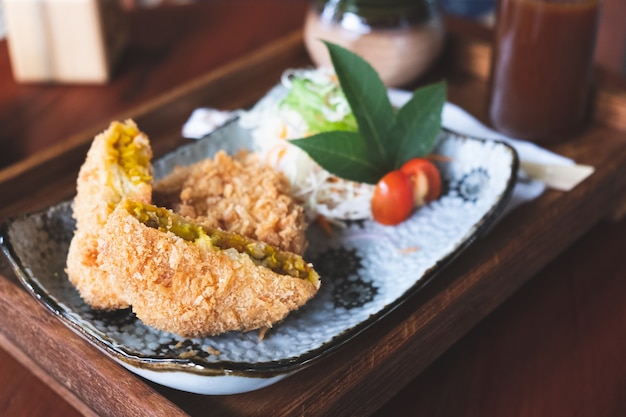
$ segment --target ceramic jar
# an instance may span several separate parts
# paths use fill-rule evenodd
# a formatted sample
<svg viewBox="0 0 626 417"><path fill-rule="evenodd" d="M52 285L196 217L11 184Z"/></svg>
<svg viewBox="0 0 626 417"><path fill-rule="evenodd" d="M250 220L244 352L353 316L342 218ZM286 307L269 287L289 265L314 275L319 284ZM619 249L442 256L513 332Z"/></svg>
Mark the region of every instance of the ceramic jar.
<svg viewBox="0 0 626 417"><path fill-rule="evenodd" d="M398 87L411 83L424 74L437 58L442 48L444 39L444 26L434 0L318 0L313 2L305 20L304 31L304 41L311 58L317 66L331 66L328 53L322 39L336 43L360 55L374 67L388 87Z"/></svg>

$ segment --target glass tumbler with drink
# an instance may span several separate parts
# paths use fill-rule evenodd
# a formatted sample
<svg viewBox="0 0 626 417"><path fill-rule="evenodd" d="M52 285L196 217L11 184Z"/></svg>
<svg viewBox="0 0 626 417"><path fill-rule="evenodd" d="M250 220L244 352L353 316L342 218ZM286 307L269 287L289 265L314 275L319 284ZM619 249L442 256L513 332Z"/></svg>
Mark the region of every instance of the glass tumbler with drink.
<svg viewBox="0 0 626 417"><path fill-rule="evenodd" d="M490 121L494 128L510 136L540 143L552 143L572 137L579 132L584 125L588 114L592 72L593 57L601 0L499 0L497 14L494 51L490 84L490 95L488 112Z"/></svg>

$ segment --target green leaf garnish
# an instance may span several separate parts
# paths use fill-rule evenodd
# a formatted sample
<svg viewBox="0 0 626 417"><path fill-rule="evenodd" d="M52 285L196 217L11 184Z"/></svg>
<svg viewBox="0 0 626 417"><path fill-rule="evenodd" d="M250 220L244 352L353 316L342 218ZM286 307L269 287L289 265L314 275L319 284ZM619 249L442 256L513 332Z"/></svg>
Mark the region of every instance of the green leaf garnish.
<svg viewBox="0 0 626 417"><path fill-rule="evenodd" d="M398 168L405 162L413 158L426 156L432 151L442 124L442 111L446 98L446 87L444 82L440 82L417 89L411 98L398 112L396 122L390 135L394 139L388 142L393 146L394 168Z"/></svg>
<svg viewBox="0 0 626 417"><path fill-rule="evenodd" d="M391 157L391 152L386 143L394 123L395 116L394 111L387 94L387 90L379 76L371 65L358 56L335 44L329 42L325 42L342 89L351 108L358 125L358 130L366 146L366 155L371 162L378 165L383 165L383 169L389 169L388 163Z"/></svg>
<svg viewBox="0 0 626 417"><path fill-rule="evenodd" d="M292 140L289 142L301 148L320 166L336 176L347 180L375 184L387 173L398 168L409 159L426 156L432 151L441 128L441 115L446 96L446 83L440 82L417 89L409 101L397 111L391 106L386 87L373 67L358 55L336 44L325 42L342 90L356 120L358 132L351 132L340 129L323 132L306 138ZM297 110L298 105L292 101L290 105ZM350 125L345 129L352 130Z"/></svg>
<svg viewBox="0 0 626 417"><path fill-rule="evenodd" d="M310 155L315 155L317 159L314 159L320 166L338 177L357 182L376 183L385 173L380 166L372 163L366 154L367 148L359 133L347 131L333 131L320 133L306 138L289 141L302 149Z"/></svg>

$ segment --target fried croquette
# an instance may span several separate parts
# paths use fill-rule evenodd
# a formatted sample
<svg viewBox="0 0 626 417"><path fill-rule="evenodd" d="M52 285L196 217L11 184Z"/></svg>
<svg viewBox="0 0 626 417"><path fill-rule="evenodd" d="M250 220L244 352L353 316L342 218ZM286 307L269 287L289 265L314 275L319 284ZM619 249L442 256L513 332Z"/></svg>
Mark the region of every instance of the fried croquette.
<svg viewBox="0 0 626 417"><path fill-rule="evenodd" d="M194 219L204 225L236 232L291 252L303 254L307 243L305 233L307 225L303 209L290 195L290 186L285 176L260 160L256 154L242 151L232 157L221 151L212 159L207 159L190 166L178 167L167 177L155 184L154 191L154 202L158 205L172 208L176 212Z"/></svg>
<svg viewBox="0 0 626 417"><path fill-rule="evenodd" d="M76 221L76 231L69 248L66 271L71 282L78 290L82 298L95 309L115 309L128 307L122 289L115 280L99 268L97 243L97 239L114 207L125 197L148 203L152 197L152 169L150 161L152 156L150 144L146 135L139 131L133 120L128 120L123 123L113 121L106 130L94 138L77 178L77 193L73 202L73 216Z"/></svg>
<svg viewBox="0 0 626 417"><path fill-rule="evenodd" d="M126 200L118 205L109 218L99 241L98 260L103 270L124 282L134 313L147 325L186 337L210 336L230 331L246 331L269 327L285 318L289 312L302 306L316 293L320 285L319 278L311 265L306 263L300 255L279 250L267 244L237 234L204 227L169 210Z"/></svg>

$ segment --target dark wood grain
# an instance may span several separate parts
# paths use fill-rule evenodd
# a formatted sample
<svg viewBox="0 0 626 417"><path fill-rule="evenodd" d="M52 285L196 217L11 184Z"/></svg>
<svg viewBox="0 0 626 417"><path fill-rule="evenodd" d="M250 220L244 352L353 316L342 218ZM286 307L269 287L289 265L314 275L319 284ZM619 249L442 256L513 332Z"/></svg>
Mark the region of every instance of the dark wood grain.
<svg viewBox="0 0 626 417"><path fill-rule="evenodd" d="M211 397L187 394L144 382L112 362L60 324L18 285L11 273L0 261L0 342L6 351L15 353L28 369L34 369L57 394L51 393L40 383L41 394L32 393L53 410L68 410L68 404L103 415L213 415L218 416L367 415L384 406L379 415L488 415L537 416L594 415L621 416L625 410L621 396L626 369L623 358L626 307L622 301L623 287L620 258L626 222L604 223L626 196L626 144L623 133L595 123L581 137L555 147L557 151L598 168L595 174L570 193L552 191L510 214L419 293L376 325L328 358L286 380L262 390L237 396ZM239 53L224 57L187 79L178 78L176 47L155 60L153 70L141 69L146 57L120 70L119 78L147 76L137 91L113 83L100 91L111 90L109 114L92 120L0 173L0 219L72 196L75 174L92 132L101 129L116 115L131 115L150 133L159 154L182 142L178 131L189 110L201 104L229 108L249 105L273 84L283 68L308 62L298 31L289 30L305 7L292 1L292 22L272 39L240 41ZM483 119L486 80L459 70L453 53L438 69L450 80L450 99ZM46 103L45 97L65 97L73 87L22 87L17 97L27 97L29 91ZM190 27L181 28L180 49L188 52L201 43L200 29L191 27L195 19L187 16ZM14 404L17 415L50 415L21 397ZM122 99L127 88L137 101L131 106ZM210 7L227 8L226 1L201 6L206 14ZM68 370L66 349L75 353L75 362ZM0 399L10 398L11 389L14 385L0 391ZM249 25L272 26L269 22L248 21ZM20 107L22 103L11 103L0 109ZM223 11L224 15L236 20L238 15ZM156 18L154 10L141 18ZM141 42L159 42L159 36Z"/></svg>
<svg viewBox="0 0 626 417"><path fill-rule="evenodd" d="M374 416L379 417L408 415L497 417L626 416L626 401L623 394L626 371L626 310L621 296L626 290L622 263L626 222L617 223L603 222L544 269L502 306L495 311L419 376Z"/></svg>
<svg viewBox="0 0 626 417"><path fill-rule="evenodd" d="M300 30L286 34L283 38L259 48L242 57L167 91L135 108L111 119L133 118L150 137L155 155L160 155L185 142L180 133L183 124L195 108L205 106L226 109L244 108L254 103L275 84L284 70L290 66L310 64L302 43ZM50 203L50 198L70 197L74 191L63 186L74 182L79 168L83 161L88 147L94 135L108 125L109 120L79 133L47 150L36 154L7 168L0 172L0 195L6 203L0 205L0 219L25 209L24 204L35 202L35 207L44 207ZM65 188L51 193L50 188L58 189Z"/></svg>
<svg viewBox="0 0 626 417"><path fill-rule="evenodd" d="M79 337L68 328L60 327L57 318L41 307L36 300L11 280L4 279L0 281L0 292L4 301L0 303L0 315L2 319L0 330L7 338L15 343L13 349L18 348L35 364L44 369L59 383L72 392L90 409L103 416L152 416L159 415L176 417L185 415L180 409L148 386L106 357L98 350Z"/></svg>
<svg viewBox="0 0 626 417"><path fill-rule="evenodd" d="M10 69L8 52L5 41L0 48L0 147L0 168L4 167L54 146L62 140L83 133L83 141L91 136L94 126L104 126L114 117L121 117L148 100L206 72L256 49L269 41L301 27L307 5L305 1L277 0L237 0L234 8L230 1L204 1L190 6L169 6L153 9L139 9L129 14L131 33L130 42L108 85L61 85L19 84L14 82Z"/></svg>
<svg viewBox="0 0 626 417"><path fill-rule="evenodd" d="M66 399L55 392L46 384L47 380L32 373L31 369L15 360L0 360L0 384L3 388L3 392L0 398L0 408L6 416L25 416L23 415L58 417L72 417L80 415L77 409L72 406ZM11 354L4 349L0 349L0 356L12 358ZM3 347L6 343L0 343Z"/></svg>

